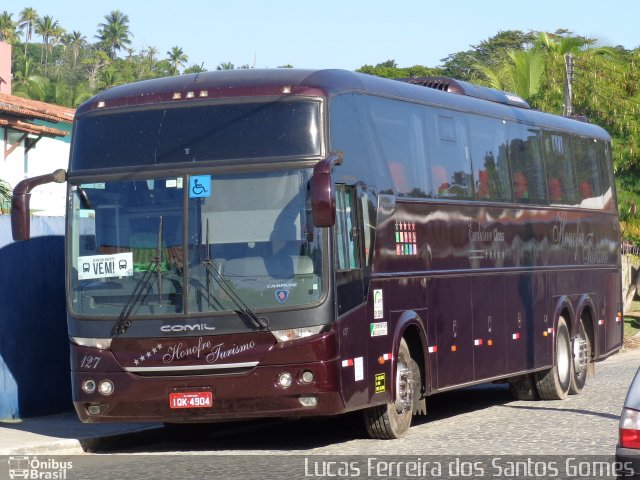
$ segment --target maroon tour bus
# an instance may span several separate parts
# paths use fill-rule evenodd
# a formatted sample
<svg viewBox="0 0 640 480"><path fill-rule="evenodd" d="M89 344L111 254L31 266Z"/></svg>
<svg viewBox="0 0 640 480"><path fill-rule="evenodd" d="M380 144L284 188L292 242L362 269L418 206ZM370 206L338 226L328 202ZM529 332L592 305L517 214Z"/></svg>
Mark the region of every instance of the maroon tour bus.
<svg viewBox="0 0 640 480"><path fill-rule="evenodd" d="M12 201L14 238L29 238L29 192L36 186L49 181L68 182L66 286L74 405L82 422L150 421L174 424L274 417L322 416L361 410L369 434L377 438L398 438L407 432L413 415L426 414L426 397L440 392L486 382L507 382L518 399L560 399L583 390L590 366L621 348L622 330L619 229L609 135L596 125L535 111L515 95L444 78L383 79L346 71L278 69L209 72L147 81L111 88L88 101L77 110L68 170L26 180L16 187Z"/></svg>

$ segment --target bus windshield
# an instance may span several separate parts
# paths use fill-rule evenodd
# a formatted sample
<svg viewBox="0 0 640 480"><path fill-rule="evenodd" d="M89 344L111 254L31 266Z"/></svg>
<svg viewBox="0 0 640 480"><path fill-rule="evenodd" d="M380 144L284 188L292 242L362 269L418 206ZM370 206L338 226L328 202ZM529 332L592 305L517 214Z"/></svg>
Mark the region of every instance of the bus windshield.
<svg viewBox="0 0 640 480"><path fill-rule="evenodd" d="M80 116L76 121L73 152L70 167L71 171L130 166L133 158L137 165L151 165L185 163L266 157L314 156L320 154L319 102L307 100L225 103L212 103L181 105L162 105L152 108L98 112Z"/></svg>
<svg viewBox="0 0 640 480"><path fill-rule="evenodd" d="M70 238L70 308L78 315L110 317L227 312L237 310L237 296L252 309L290 308L318 302L322 292L322 234L312 226L308 185L311 171L291 171L156 178L81 184L72 187Z"/></svg>

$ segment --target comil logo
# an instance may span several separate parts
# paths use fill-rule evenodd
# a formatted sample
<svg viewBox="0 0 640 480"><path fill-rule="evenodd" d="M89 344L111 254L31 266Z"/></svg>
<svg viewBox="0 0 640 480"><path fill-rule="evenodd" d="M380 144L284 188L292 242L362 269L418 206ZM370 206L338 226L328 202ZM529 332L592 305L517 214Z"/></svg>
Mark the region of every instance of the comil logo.
<svg viewBox="0 0 640 480"><path fill-rule="evenodd" d="M9 472L9 476L10 480L23 478L26 479L51 480L63 480L67 479L67 471L73 468L71 461L62 461L52 458L45 459L41 460L37 457L21 456L10 456L8 460Z"/></svg>

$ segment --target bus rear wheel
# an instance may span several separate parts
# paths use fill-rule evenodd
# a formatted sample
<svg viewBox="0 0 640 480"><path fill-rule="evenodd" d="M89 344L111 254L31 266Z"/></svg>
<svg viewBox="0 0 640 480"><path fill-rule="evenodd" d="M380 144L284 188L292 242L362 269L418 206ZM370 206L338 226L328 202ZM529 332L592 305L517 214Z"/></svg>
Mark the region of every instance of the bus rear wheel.
<svg viewBox="0 0 640 480"><path fill-rule="evenodd" d="M577 327L577 335L572 341L572 370L571 381L569 390L569 394L577 394L581 392L586 383L588 365L591 360L591 344L585 328L583 319L580 317Z"/></svg>
<svg viewBox="0 0 640 480"><path fill-rule="evenodd" d="M558 400L566 398L570 388L572 373L572 354L570 337L565 318L560 316L557 323L554 366L549 370L542 372L536 374L536 385L538 392L540 398L544 400Z"/></svg>
<svg viewBox="0 0 640 480"><path fill-rule="evenodd" d="M396 364L395 385L395 399L385 405L380 405L368 408L363 413L365 425L368 433L372 438L385 439L395 439L404 436L410 427L415 406L419 404L417 398L421 393L421 375L417 362L411 356L407 343L403 338L400 343Z"/></svg>

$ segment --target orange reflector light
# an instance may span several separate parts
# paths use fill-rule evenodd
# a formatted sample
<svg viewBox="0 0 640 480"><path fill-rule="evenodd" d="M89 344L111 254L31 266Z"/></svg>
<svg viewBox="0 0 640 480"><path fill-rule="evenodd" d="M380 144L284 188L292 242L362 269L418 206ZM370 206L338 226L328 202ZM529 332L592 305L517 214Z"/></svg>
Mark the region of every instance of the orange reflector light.
<svg viewBox="0 0 640 480"><path fill-rule="evenodd" d="M616 321L617 322L621 322L623 318L623 313L621 312L617 312Z"/></svg>
<svg viewBox="0 0 640 480"><path fill-rule="evenodd" d="M458 351L457 350L457 346L455 345L454 345L451 347L451 351L454 352Z"/></svg>
<svg viewBox="0 0 640 480"><path fill-rule="evenodd" d="M489 339L487 343L489 345L487 346L492 346L493 344L493 340L491 339Z"/></svg>
<svg viewBox="0 0 640 480"><path fill-rule="evenodd" d="M543 333L543 337L544 335L545 337L549 335L550 334L546 331L544 331Z"/></svg>
<svg viewBox="0 0 640 480"><path fill-rule="evenodd" d="M378 359L378 363L381 365L383 365L385 362L385 360L383 356L380 356Z"/></svg>

